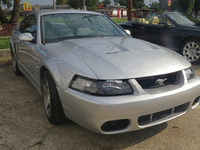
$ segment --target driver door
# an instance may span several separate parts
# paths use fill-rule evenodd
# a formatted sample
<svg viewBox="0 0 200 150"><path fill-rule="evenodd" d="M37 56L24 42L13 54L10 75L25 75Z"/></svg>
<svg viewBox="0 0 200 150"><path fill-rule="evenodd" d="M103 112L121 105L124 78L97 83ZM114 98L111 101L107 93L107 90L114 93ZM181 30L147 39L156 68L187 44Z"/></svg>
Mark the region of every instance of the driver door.
<svg viewBox="0 0 200 150"><path fill-rule="evenodd" d="M34 15L30 15L23 21L19 29L19 35L23 33L31 33L34 38L34 40L30 42L24 41L18 41L17 44L18 56L18 60L20 64L23 68L24 71L33 77L35 73L35 52L34 48L36 44L36 30L37 32L36 16Z"/></svg>
<svg viewBox="0 0 200 150"><path fill-rule="evenodd" d="M139 30L140 34L138 34L138 38L148 41L155 44L162 45L163 34L165 31L164 32L165 28L166 27L156 24L143 24L140 28Z"/></svg>

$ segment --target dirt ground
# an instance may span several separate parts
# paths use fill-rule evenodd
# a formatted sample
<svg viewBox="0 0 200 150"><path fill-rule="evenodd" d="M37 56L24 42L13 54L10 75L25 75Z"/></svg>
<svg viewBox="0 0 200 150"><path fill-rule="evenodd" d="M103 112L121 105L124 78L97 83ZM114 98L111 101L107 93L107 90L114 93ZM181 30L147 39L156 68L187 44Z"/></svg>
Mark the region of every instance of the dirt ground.
<svg viewBox="0 0 200 150"><path fill-rule="evenodd" d="M69 123L57 126L49 123L46 117L42 99L30 82L23 76L15 76L10 65L6 67L0 68L0 150L80 150L144 150L200 150L200 106L186 114L176 119L160 125L138 131L114 135L103 135L95 133L84 128L71 121ZM194 66L196 74L200 75L200 66Z"/></svg>

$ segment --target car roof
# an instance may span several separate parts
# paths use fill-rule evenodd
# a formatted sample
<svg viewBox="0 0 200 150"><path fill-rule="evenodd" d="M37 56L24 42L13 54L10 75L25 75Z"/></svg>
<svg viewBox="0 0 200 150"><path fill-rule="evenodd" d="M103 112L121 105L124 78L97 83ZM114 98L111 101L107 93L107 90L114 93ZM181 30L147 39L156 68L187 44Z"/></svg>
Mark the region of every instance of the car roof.
<svg viewBox="0 0 200 150"><path fill-rule="evenodd" d="M60 10L56 9L50 9L46 10L40 10L32 13L36 13L40 15L56 14L65 13L73 13L76 14L74 13L78 14L76 13L83 14L90 14L99 15L103 15L103 14L91 11L80 10L68 9L58 9Z"/></svg>

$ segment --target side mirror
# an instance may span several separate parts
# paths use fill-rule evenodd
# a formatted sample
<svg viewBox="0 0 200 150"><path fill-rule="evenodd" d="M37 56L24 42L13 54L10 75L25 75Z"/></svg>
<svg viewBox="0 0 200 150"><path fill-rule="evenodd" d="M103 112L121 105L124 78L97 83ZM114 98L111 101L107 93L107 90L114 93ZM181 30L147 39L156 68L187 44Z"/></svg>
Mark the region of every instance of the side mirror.
<svg viewBox="0 0 200 150"><path fill-rule="evenodd" d="M127 30L126 28L125 32L129 35L131 35L131 34L130 30Z"/></svg>
<svg viewBox="0 0 200 150"><path fill-rule="evenodd" d="M161 21L157 24L164 26L167 26L168 25L167 22L163 21Z"/></svg>
<svg viewBox="0 0 200 150"><path fill-rule="evenodd" d="M23 33L19 35L18 38L20 41L32 41L34 38L31 33Z"/></svg>

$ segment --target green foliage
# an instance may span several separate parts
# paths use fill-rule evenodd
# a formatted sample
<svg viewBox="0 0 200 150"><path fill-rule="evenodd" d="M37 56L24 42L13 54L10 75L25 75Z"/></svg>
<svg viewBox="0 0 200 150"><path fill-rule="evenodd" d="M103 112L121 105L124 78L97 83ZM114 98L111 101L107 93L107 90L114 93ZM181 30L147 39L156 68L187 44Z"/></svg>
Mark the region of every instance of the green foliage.
<svg viewBox="0 0 200 150"><path fill-rule="evenodd" d="M194 7L193 0L178 0L178 7L181 12L187 13L189 9L192 9Z"/></svg>
<svg viewBox="0 0 200 150"><path fill-rule="evenodd" d="M171 11L175 11L179 10L179 7L178 0L171 0L170 12ZM159 0L161 8L161 10L164 10L162 11L167 10L168 10L168 0Z"/></svg>
<svg viewBox="0 0 200 150"><path fill-rule="evenodd" d="M77 8L82 9L83 7L83 0L68 0L67 3L69 5L71 5L69 6L75 9L79 9ZM86 5L88 9L91 10L95 11L99 8L97 8L98 0L85 0L85 7Z"/></svg>
<svg viewBox="0 0 200 150"><path fill-rule="evenodd" d="M172 0L172 3L170 9L172 11L176 10L184 13L191 14L194 12L195 16L197 16L200 10L200 0ZM167 10L168 8L167 1L169 0L159 0L159 1L161 5L161 9L163 10Z"/></svg>
<svg viewBox="0 0 200 150"><path fill-rule="evenodd" d="M83 0L68 0L67 4L71 6L70 7L74 8L75 9L82 8L83 6Z"/></svg>
<svg viewBox="0 0 200 150"><path fill-rule="evenodd" d="M8 9L12 6L11 0L0 0L0 2L1 2L5 5L6 5Z"/></svg>
<svg viewBox="0 0 200 150"><path fill-rule="evenodd" d="M189 2L189 8L192 9L193 8L195 4L195 0L189 0L188 4Z"/></svg>
<svg viewBox="0 0 200 150"><path fill-rule="evenodd" d="M197 17L199 13L200 9L200 0L195 0L195 4L193 8L194 14L195 12L195 17Z"/></svg>
<svg viewBox="0 0 200 150"><path fill-rule="evenodd" d="M128 4L128 0L118 0L118 3L123 6L127 6Z"/></svg>
<svg viewBox="0 0 200 150"><path fill-rule="evenodd" d="M145 7L144 0L132 0L132 7L136 9L140 8L144 8ZM118 3L123 6L127 6L128 4L128 0L118 0Z"/></svg>
<svg viewBox="0 0 200 150"><path fill-rule="evenodd" d="M109 0L103 0L103 2L102 0L103 4L110 4L112 2Z"/></svg>
<svg viewBox="0 0 200 150"><path fill-rule="evenodd" d="M200 10L199 6L200 4L199 3L200 1L198 0L177 0L178 8L178 10L184 13L191 14L196 11L196 12Z"/></svg>
<svg viewBox="0 0 200 150"><path fill-rule="evenodd" d="M86 5L89 11L90 10L95 11L99 9L97 7L98 1L99 0L85 0Z"/></svg>
<svg viewBox="0 0 200 150"><path fill-rule="evenodd" d="M67 3L66 0L57 0L56 3L56 5L65 5Z"/></svg>
<svg viewBox="0 0 200 150"><path fill-rule="evenodd" d="M143 8L145 6L144 1L145 0L132 0L133 8L138 9L139 8Z"/></svg>
<svg viewBox="0 0 200 150"><path fill-rule="evenodd" d="M160 13L161 11L161 7L160 3L156 2L152 2L154 3L150 4L150 9L155 9L153 10L157 13Z"/></svg>
<svg viewBox="0 0 200 150"><path fill-rule="evenodd" d="M167 5L168 0L159 0L161 10L162 9L163 10L167 10L168 8L168 3ZM173 0L172 3L173 5Z"/></svg>

